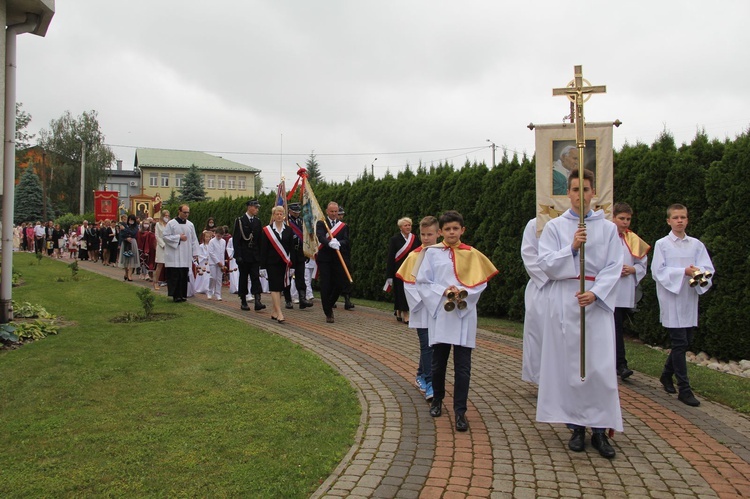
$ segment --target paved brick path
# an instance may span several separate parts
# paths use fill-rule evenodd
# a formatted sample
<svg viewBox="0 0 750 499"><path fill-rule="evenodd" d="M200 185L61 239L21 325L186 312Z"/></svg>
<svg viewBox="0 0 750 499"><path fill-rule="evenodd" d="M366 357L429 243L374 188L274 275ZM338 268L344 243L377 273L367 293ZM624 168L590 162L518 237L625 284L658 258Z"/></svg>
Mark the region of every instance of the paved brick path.
<svg viewBox="0 0 750 499"><path fill-rule="evenodd" d="M240 311L237 297L227 294L223 302L207 301L203 295L189 299L189 303L226 314L285 337L314 352L337 369L358 389L363 417L353 447L313 497L456 498L487 497L750 497L750 419L722 406L703 400L700 408L690 408L662 391L659 381L638 372L619 388L626 432L614 436L613 443L618 455L612 462L601 457L588 445L585 453L572 453L566 448L570 432L561 425L535 423L536 386L521 381L521 340L480 331L472 362L472 379L467 416L471 429L465 433L453 432L452 386L448 384L443 417L431 419L425 399L414 385L418 348L416 332L395 321L392 314L359 306L349 312L338 306L335 325L326 324L318 300L312 309L285 311L286 325L270 322L268 309L260 313ZM121 279L122 271L84 262L82 268ZM166 297L165 287L159 294Z"/></svg>

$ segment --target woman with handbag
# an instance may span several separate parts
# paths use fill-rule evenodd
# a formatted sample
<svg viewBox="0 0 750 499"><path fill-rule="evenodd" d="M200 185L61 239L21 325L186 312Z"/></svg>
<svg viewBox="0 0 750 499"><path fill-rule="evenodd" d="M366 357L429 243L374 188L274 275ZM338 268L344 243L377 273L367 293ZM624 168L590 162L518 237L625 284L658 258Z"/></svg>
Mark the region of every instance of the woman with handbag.
<svg viewBox="0 0 750 499"><path fill-rule="evenodd" d="M133 269L140 267L140 261L138 251L137 237L138 231L135 215L132 214L127 217L127 221L124 228L122 228L119 235L120 247L120 258L119 262L121 267L125 269L124 280L132 281L132 275Z"/></svg>

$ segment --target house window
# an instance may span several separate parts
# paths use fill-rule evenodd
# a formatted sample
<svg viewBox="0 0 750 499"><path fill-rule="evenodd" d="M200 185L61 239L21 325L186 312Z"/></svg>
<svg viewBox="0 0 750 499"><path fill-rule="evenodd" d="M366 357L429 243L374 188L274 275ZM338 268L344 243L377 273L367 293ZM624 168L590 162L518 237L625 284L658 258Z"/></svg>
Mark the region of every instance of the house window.
<svg viewBox="0 0 750 499"><path fill-rule="evenodd" d="M227 179L228 185L228 189L233 190L235 189L236 183L236 177L234 176L228 176Z"/></svg>
<svg viewBox="0 0 750 499"><path fill-rule="evenodd" d="M207 187L209 189L214 189L216 188L215 183L215 175L208 175L207 178L208 178Z"/></svg>
<svg viewBox="0 0 750 499"><path fill-rule="evenodd" d="M238 176L237 179L238 184L237 187L238 190L245 190L246 188L246 177L244 176Z"/></svg>
<svg viewBox="0 0 750 499"><path fill-rule="evenodd" d="M217 176L218 184L218 189L222 190L226 189L226 180L224 175L219 175Z"/></svg>
<svg viewBox="0 0 750 499"><path fill-rule="evenodd" d="M175 186L176 188L180 188L183 186L183 182L184 174L175 174Z"/></svg>
<svg viewBox="0 0 750 499"><path fill-rule="evenodd" d="M152 187L157 187L158 185L158 174L156 173L150 173L149 176L149 186Z"/></svg>
<svg viewBox="0 0 750 499"><path fill-rule="evenodd" d="M167 173L162 173L161 176L161 181L160 186L163 187L169 187L169 174Z"/></svg>

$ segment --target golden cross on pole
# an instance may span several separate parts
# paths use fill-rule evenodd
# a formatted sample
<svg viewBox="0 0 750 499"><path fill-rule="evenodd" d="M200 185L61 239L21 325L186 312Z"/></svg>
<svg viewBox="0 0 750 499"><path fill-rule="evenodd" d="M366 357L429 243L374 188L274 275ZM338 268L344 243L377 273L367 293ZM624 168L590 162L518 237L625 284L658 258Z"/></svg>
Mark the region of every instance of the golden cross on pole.
<svg viewBox="0 0 750 499"><path fill-rule="evenodd" d="M585 131L584 103L593 93L606 93L606 86L593 86L583 78L582 66L578 65L574 67L574 79L566 87L553 89L553 96L565 95L574 105L574 111L571 120L576 124L576 141L578 152L579 163L578 167L580 200L579 207L579 228L585 228L584 197L584 178L583 173L584 167ZM580 323L580 373L581 381L585 380L586 375L585 360L585 346L586 342L585 331L585 307L581 306L580 311L581 316ZM580 269L580 293L585 293L585 242L579 249Z"/></svg>

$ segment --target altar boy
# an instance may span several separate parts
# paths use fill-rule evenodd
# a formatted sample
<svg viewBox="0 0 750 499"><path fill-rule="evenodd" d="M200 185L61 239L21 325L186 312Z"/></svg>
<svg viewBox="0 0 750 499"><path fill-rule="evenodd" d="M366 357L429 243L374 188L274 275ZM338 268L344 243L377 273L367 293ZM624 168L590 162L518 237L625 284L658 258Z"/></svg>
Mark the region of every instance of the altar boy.
<svg viewBox="0 0 750 499"><path fill-rule="evenodd" d="M442 402L445 395L445 378L448 358L452 347L454 362L454 398L455 426L457 431L468 431L468 423L466 416L471 370L471 354L476 342L477 312L476 306L482 291L486 288L487 283L498 271L489 259L479 251L461 242L460 238L465 232L464 219L457 211L447 211L439 219L440 234L443 238L442 243L428 247L416 273L417 288L429 316L429 343L433 350L432 377L434 396L430 409L430 416L439 417L442 413ZM445 306L449 300L455 307Z"/></svg>

